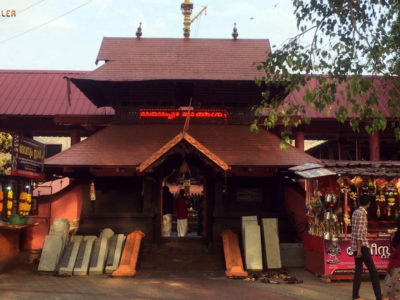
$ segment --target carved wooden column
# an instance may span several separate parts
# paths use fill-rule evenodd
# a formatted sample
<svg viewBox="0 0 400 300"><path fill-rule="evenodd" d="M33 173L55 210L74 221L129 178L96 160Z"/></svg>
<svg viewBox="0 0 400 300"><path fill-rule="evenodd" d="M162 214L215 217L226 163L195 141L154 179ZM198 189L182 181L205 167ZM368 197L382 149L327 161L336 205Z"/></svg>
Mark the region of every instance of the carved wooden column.
<svg viewBox="0 0 400 300"><path fill-rule="evenodd" d="M295 142L295 147L301 151L304 151L304 130L300 129L301 130L296 131Z"/></svg>
<svg viewBox="0 0 400 300"><path fill-rule="evenodd" d="M379 134L380 133L376 132L375 133L369 136L369 140L370 156L370 160L373 161L380 161L380 151L379 138Z"/></svg>
<svg viewBox="0 0 400 300"><path fill-rule="evenodd" d="M80 136L79 129L75 128L74 128L70 130L71 146L80 142Z"/></svg>

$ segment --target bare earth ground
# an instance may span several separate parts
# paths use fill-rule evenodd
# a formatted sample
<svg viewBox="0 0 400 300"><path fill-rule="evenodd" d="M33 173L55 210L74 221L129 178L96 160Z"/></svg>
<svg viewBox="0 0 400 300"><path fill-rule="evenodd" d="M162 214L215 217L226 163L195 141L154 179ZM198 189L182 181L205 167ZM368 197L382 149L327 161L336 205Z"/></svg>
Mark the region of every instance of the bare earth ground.
<svg viewBox="0 0 400 300"><path fill-rule="evenodd" d="M230 279L225 278L223 272L195 272L191 270L175 272L152 271L148 270L139 271L135 278L111 278L106 275L78 277L61 277L50 274L42 274L37 272L33 264L19 264L0 274L0 300L17 299L47 300L54 299L60 300L73 299L188 299L274 299L280 300L299 299L315 300L320 299L351 299L352 282L348 281L342 281L327 283L323 282L316 276L304 269L300 268L288 269L289 274L304 282L300 284L277 284ZM364 281L361 288L361 296L368 300L375 299L370 282Z"/></svg>

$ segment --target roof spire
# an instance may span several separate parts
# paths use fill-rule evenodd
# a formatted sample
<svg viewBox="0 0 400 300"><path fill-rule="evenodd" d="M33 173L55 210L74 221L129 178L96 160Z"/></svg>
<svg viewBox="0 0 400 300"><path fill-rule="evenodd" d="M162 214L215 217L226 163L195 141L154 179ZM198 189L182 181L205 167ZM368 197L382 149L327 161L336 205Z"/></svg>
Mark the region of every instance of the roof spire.
<svg viewBox="0 0 400 300"><path fill-rule="evenodd" d="M233 30L232 37L236 40L238 36L239 35L237 31L236 22L234 24Z"/></svg>
<svg viewBox="0 0 400 300"><path fill-rule="evenodd" d="M191 21L190 17L192 13L193 7L193 3L190 2L190 0L184 0L184 1L181 5L182 14L184 15L184 26L183 30L184 32L184 36L186 39L190 37L190 26L192 22Z"/></svg>
<svg viewBox="0 0 400 300"><path fill-rule="evenodd" d="M139 25L138 29L137 27L136 35L138 39L141 38L142 34L142 22L140 22Z"/></svg>

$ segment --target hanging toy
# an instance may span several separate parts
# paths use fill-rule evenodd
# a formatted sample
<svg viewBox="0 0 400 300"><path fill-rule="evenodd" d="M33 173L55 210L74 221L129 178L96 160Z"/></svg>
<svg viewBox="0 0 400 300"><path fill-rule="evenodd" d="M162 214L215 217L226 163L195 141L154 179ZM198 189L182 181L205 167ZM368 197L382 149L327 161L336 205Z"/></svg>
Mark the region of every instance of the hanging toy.
<svg viewBox="0 0 400 300"><path fill-rule="evenodd" d="M382 211L384 211L384 207L386 206L386 199L384 194L383 193L381 194L377 194L376 197L377 215L378 218L381 218L382 216Z"/></svg>
<svg viewBox="0 0 400 300"><path fill-rule="evenodd" d="M3 192L1 189L0 194L0 214L2 212L3 208Z"/></svg>
<svg viewBox="0 0 400 300"><path fill-rule="evenodd" d="M25 192L21 192L19 198L19 215L21 216L25 216L26 206L27 193Z"/></svg>
<svg viewBox="0 0 400 300"><path fill-rule="evenodd" d="M10 189L7 194L7 217L9 218L11 215L13 204L13 191Z"/></svg>
<svg viewBox="0 0 400 300"><path fill-rule="evenodd" d="M398 193L397 189L394 185L390 184L388 184L387 187L385 195L386 195L387 199L387 216L390 217L392 208L396 205L396 199L398 199Z"/></svg>
<svg viewBox="0 0 400 300"><path fill-rule="evenodd" d="M29 213L31 209L32 198L30 193L27 193L26 208L26 214L25 214L26 216L30 214Z"/></svg>

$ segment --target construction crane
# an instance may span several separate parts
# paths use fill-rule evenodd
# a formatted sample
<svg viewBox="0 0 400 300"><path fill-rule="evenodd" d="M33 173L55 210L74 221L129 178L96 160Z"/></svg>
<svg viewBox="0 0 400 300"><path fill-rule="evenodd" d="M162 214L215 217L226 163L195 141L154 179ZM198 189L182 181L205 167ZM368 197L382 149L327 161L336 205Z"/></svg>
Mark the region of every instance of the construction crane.
<svg viewBox="0 0 400 300"><path fill-rule="evenodd" d="M193 7L193 3L190 2L190 0L184 0L184 1L181 5L181 9L184 16L184 25L183 30L185 39L190 37L190 27L193 22L204 12L206 12L207 6L203 6L203 7L192 20L190 17L192 13Z"/></svg>

